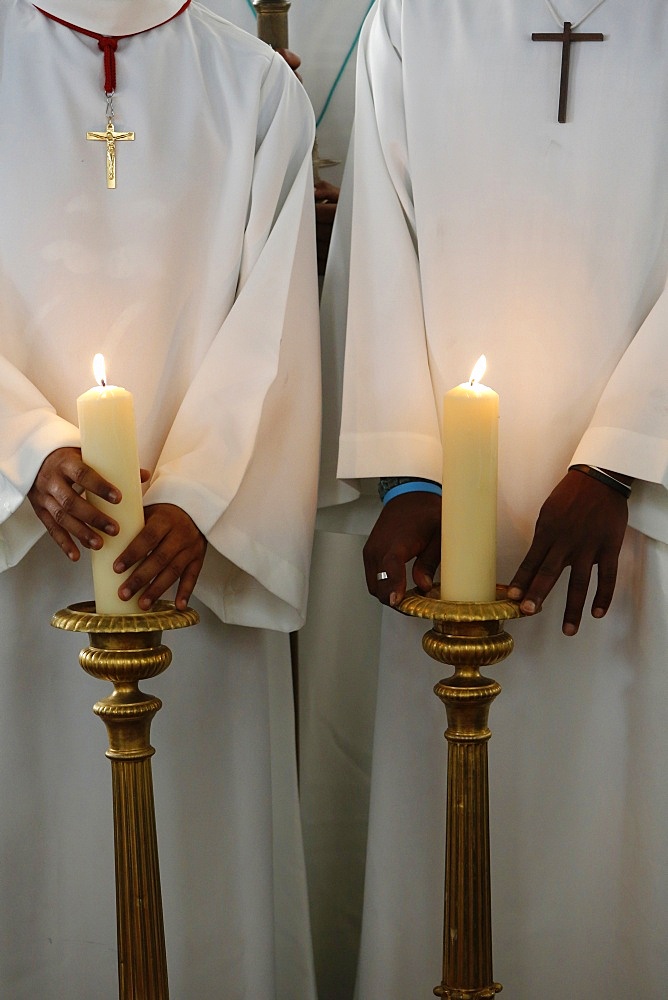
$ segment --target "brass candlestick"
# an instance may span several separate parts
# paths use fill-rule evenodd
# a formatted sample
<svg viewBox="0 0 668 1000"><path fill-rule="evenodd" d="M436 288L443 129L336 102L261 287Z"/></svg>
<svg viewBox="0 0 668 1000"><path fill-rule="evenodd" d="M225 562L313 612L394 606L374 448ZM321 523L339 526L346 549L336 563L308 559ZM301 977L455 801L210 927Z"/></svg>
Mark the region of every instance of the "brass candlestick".
<svg viewBox="0 0 668 1000"><path fill-rule="evenodd" d="M288 14L291 4L291 0L253 0L253 5L257 13L257 33L259 38L276 49L287 49L289 37L288 28Z"/></svg>
<svg viewBox="0 0 668 1000"><path fill-rule="evenodd" d="M149 741L151 720L161 706L160 700L139 690L138 681L161 674L171 663L171 651L161 643L162 630L181 628L196 624L200 618L194 610L178 611L169 602L157 602L154 612L134 615L97 615L92 603L74 605L53 615L52 625L67 631L88 632L90 645L79 654L79 661L84 670L94 677L112 682L115 688L110 695L95 704L93 711L105 721L110 745L105 755L111 760L113 797L119 986L119 1000L168 1000L168 984L152 778L150 758L155 752Z"/></svg>
<svg viewBox="0 0 668 1000"><path fill-rule="evenodd" d="M450 1000L487 1000L501 991L502 986L494 981L492 971L491 896L487 744L491 736L487 723L490 705L502 689L498 683L481 675L480 668L500 662L511 654L514 639L503 630L503 622L521 617L518 604L505 599L505 588L498 588L497 600L489 603L459 603L442 601L436 588L426 597L415 591L409 593L399 607L400 612L414 617L432 619L433 627L423 638L423 647L431 658L455 666L455 673L435 686L434 691L446 708L448 727L445 736L448 743L444 941L442 983L434 989L435 995Z"/></svg>

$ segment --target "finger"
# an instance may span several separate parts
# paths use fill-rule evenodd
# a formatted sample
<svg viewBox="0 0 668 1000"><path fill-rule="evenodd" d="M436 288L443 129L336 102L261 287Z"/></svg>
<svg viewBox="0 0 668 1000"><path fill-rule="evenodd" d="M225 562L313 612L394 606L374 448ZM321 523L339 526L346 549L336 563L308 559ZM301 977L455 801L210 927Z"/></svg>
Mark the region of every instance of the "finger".
<svg viewBox="0 0 668 1000"><path fill-rule="evenodd" d="M618 560L616 556L605 555L601 557L598 567L598 575L597 588L592 605L592 616L598 619L603 618L609 609L615 590L618 568Z"/></svg>
<svg viewBox="0 0 668 1000"><path fill-rule="evenodd" d="M403 589L405 592L405 561L390 552L385 552L385 546L376 546L372 534L363 549L363 555L366 583L369 593L383 603L390 605L390 595L403 585Z"/></svg>
<svg viewBox="0 0 668 1000"><path fill-rule="evenodd" d="M151 581L144 589L139 599L139 606L144 610L150 610L156 601L160 599L165 593L171 589L180 576L180 572L175 564L171 563ZM124 586L119 592L121 596L128 588ZM142 589L141 585L136 589L130 592L135 593Z"/></svg>
<svg viewBox="0 0 668 1000"><path fill-rule="evenodd" d="M200 571L203 560L203 552L198 552L199 545L186 547L172 557L160 572L154 576L149 584L144 590L139 601L140 607L145 610L149 610L156 601L172 588L175 582L180 581L176 596L180 598L180 606L186 607L188 599L191 595ZM152 555L146 562L142 570L147 566L147 573L152 560ZM193 559L193 551L197 552ZM159 550L157 556L161 555ZM128 589L132 590L132 585Z"/></svg>
<svg viewBox="0 0 668 1000"><path fill-rule="evenodd" d="M574 564L571 570L562 629L564 635L574 636L579 628L589 586L593 564L591 560L577 565Z"/></svg>
<svg viewBox="0 0 668 1000"><path fill-rule="evenodd" d="M97 550L103 546L103 539L93 530L88 521L94 521L102 530L111 535L116 534L118 530L116 523L110 521L93 507L82 500L70 489L66 497L61 501L48 494L43 500L42 509L47 512L56 525L69 536L76 538L85 548Z"/></svg>
<svg viewBox="0 0 668 1000"><path fill-rule="evenodd" d="M301 59L297 54L286 48L278 48L277 51L285 60L290 68L295 72L299 79L302 79L296 72L301 65Z"/></svg>
<svg viewBox="0 0 668 1000"><path fill-rule="evenodd" d="M440 535L435 535L429 542L427 546L424 550L416 559L413 566L413 579L416 585L423 593L427 593L432 589L434 576L440 562Z"/></svg>
<svg viewBox="0 0 668 1000"><path fill-rule="evenodd" d="M51 514L59 520L65 517L70 517L83 524L93 527L110 535L118 534L118 526L115 520L97 505L102 503L101 499L96 502L91 502L87 495L81 493L82 485L60 475L49 480L40 491L43 504L49 507ZM62 515L56 515L55 508L62 508Z"/></svg>
<svg viewBox="0 0 668 1000"><path fill-rule="evenodd" d="M175 605L180 610L186 610L188 604L193 592L203 564L203 558L194 560L185 569L181 576L175 599Z"/></svg>
<svg viewBox="0 0 668 1000"><path fill-rule="evenodd" d="M373 549L370 538L363 548L363 557L365 578L368 591L372 596L376 596L376 592L377 582L376 575L382 568L382 556Z"/></svg>
<svg viewBox="0 0 668 1000"><path fill-rule="evenodd" d="M94 469L82 462L64 463L63 472L70 477L72 482L86 491L110 503L115 504L119 503L122 498L122 494L118 488L98 474Z"/></svg>
<svg viewBox="0 0 668 1000"><path fill-rule="evenodd" d="M550 552L538 569L534 572L530 582L526 585L520 605L520 610L528 616L539 612L544 601L557 582L567 563L555 554Z"/></svg>
<svg viewBox="0 0 668 1000"><path fill-rule="evenodd" d="M534 536L531 546L515 574L508 587L507 595L510 600L521 601L525 596L541 565L545 562L549 549L548 545L541 540L539 536Z"/></svg>
<svg viewBox="0 0 668 1000"><path fill-rule="evenodd" d="M147 558L149 554L156 550L167 536L169 531L169 525L158 517L153 516L123 551L119 555L112 566L115 573L123 573L132 566L142 563Z"/></svg>
<svg viewBox="0 0 668 1000"><path fill-rule="evenodd" d="M80 559L80 551L67 531L59 525L44 507L38 513L39 518L42 522L50 536L54 541L71 561L75 562Z"/></svg>
<svg viewBox="0 0 668 1000"><path fill-rule="evenodd" d="M370 546L368 542L363 551L367 588L370 594L389 606L391 594L399 594L399 600L403 599L406 588L406 564L412 557L403 551L386 551L384 546L380 547Z"/></svg>
<svg viewBox="0 0 668 1000"><path fill-rule="evenodd" d="M316 201L334 203L338 202L340 192L339 188L326 181L319 179L314 185L314 192Z"/></svg>
<svg viewBox="0 0 668 1000"><path fill-rule="evenodd" d="M178 578L182 569L188 560L184 557L180 566L178 560L178 553L168 544L163 542L151 551L145 558L138 562L131 574L123 583L119 589L119 595L123 601L142 591L150 603L171 587Z"/></svg>
<svg viewBox="0 0 668 1000"><path fill-rule="evenodd" d="M404 598L406 591L406 561L393 553L387 554L377 575L388 574L381 579L376 579L376 597L382 603L391 607L396 607Z"/></svg>

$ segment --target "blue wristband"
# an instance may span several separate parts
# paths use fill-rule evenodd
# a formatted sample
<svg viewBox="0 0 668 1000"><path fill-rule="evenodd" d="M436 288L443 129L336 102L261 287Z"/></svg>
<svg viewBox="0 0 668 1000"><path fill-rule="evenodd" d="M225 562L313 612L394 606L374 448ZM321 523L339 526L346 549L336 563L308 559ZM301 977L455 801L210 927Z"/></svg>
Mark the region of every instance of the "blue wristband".
<svg viewBox="0 0 668 1000"><path fill-rule="evenodd" d="M387 503L391 500L402 494L416 492L426 492L442 496L442 488L438 483L422 480L418 480L403 483L396 485L386 492L383 498L383 504Z"/></svg>

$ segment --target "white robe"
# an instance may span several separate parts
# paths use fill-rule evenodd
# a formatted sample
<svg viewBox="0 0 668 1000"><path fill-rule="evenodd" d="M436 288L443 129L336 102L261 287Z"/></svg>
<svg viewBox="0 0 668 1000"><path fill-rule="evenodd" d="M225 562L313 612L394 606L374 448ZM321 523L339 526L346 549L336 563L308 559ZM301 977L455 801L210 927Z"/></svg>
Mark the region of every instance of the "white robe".
<svg viewBox="0 0 668 1000"><path fill-rule="evenodd" d="M326 452L322 454L322 508L317 517L306 624L299 634L299 701L300 799L308 879L318 993L321 1000L350 1000L354 988L361 924L376 683L374 664L380 632L380 607L365 594L361 551L373 518L368 499L341 507L327 507L335 498L354 496L352 489L332 484L336 461L332 440L338 429L339 415L337 377L340 366L341 331L329 312L342 309L338 288L335 299L325 289L321 326L324 424L332 432L325 435ZM320 171L323 179L338 184L347 153L353 116L355 65L354 51L340 73L370 4L368 0L293 0L288 15L290 48L301 56L300 73L318 119L319 155L341 161ZM256 32L255 18L247 0L207 0L209 7L249 31ZM341 73L328 105L329 93Z"/></svg>
<svg viewBox="0 0 668 1000"><path fill-rule="evenodd" d="M86 130L105 128L102 55L95 41L49 20L25 0L6 0L0 8L2 49L0 174L3 194L0 396L0 611L4 646L0 682L3 808L0 823L4 876L0 906L5 941L0 960L2 995L17 999L113 995L116 974L109 776L104 735L90 707L105 692L76 666L83 639L52 631L48 621L57 608L92 597L88 559L71 566L43 533L25 497L42 459L55 447L77 444L76 397L91 385L91 356L101 350L114 381L134 391L141 464L155 471L145 502L172 502L188 511L209 540L205 566L196 590L202 625L165 639L176 653L168 674L148 685L166 704L154 725L156 791L168 954L173 996L314 998L314 982L296 789L290 665L286 632L300 626L305 613L317 470L319 391L311 168L313 116L304 92L279 56L195 3L170 23L118 43L115 126L135 131L135 141L117 144L117 188L106 190L104 144L86 141ZM52 1L47 8L67 21L110 34L128 34L162 22L182 6L173 0L101 2Z"/></svg>
<svg viewBox="0 0 668 1000"><path fill-rule="evenodd" d="M507 582L528 546L539 505L574 459L637 476L616 598L605 622L586 619L575 640L559 633L565 593L563 579L537 619L515 623L516 652L495 673L505 689L492 708L490 749L495 975L513 1000L658 995L666 978L668 803L664 774L668 757L661 707L668 695L666 598L668 579L668 413L666 345L668 94L668 8L659 0L629 6L609 0L587 18L581 30L605 33L604 43L572 45L568 124L556 123L561 46L531 41L531 32L557 30L546 6L527 0L504 3L382 0L364 32L358 69L346 371L338 474L345 479L407 474L441 479L440 411L443 392L466 378L480 353L488 354L488 382L501 397L498 579ZM359 1000L398 1000L425 995L440 980L445 747L443 710L430 688L446 672L427 658L419 645L424 626L388 611L384 616L375 735ZM557 4L560 16L575 23L590 7L584 2Z"/></svg>
<svg viewBox="0 0 668 1000"><path fill-rule="evenodd" d="M353 114L355 70L355 44L365 15L371 4L368 0L293 0L288 15L290 49L299 55L302 61L299 72L313 105L318 124L318 140L320 157L339 161L321 170L322 179L337 185L340 181L348 146ZM256 30L256 20L248 0L207 0L208 7L253 34Z"/></svg>

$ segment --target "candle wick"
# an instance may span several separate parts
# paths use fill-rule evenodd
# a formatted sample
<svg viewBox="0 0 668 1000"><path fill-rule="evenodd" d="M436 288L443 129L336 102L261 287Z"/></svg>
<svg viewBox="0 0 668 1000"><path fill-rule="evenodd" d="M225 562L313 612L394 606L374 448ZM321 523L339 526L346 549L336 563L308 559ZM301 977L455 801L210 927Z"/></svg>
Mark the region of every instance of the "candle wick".
<svg viewBox="0 0 668 1000"><path fill-rule="evenodd" d="M101 385L102 387L106 387L106 382L103 378L101 381Z"/></svg>

